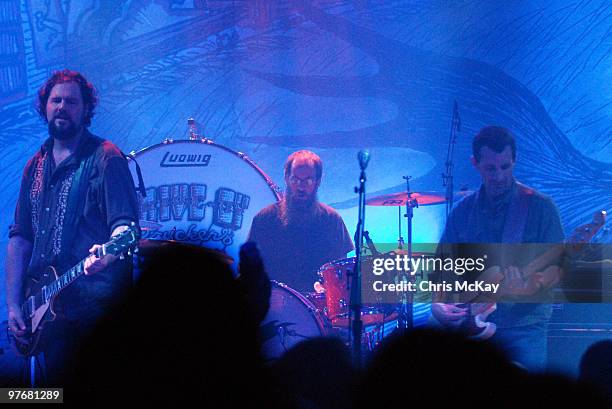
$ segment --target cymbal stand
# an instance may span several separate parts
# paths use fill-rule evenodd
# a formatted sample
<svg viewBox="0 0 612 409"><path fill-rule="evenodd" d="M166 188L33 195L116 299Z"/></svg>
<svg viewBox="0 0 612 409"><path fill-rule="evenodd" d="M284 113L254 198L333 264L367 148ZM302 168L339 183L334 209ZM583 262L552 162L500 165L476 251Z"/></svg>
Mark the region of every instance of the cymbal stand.
<svg viewBox="0 0 612 409"><path fill-rule="evenodd" d="M417 200L411 197L410 182L411 176L403 176L403 179L406 180L406 188L407 196L405 217L407 218L407 240L406 244L408 260L412 260L412 240L413 218L413 209L418 206ZM411 291L401 292L401 303L398 326L400 331L406 331L413 328L413 295ZM410 270L407 278L405 272L400 272L398 282L414 280L414 276Z"/></svg>
<svg viewBox="0 0 612 409"><path fill-rule="evenodd" d="M405 243L402 234L402 205L398 206L398 249L402 250Z"/></svg>

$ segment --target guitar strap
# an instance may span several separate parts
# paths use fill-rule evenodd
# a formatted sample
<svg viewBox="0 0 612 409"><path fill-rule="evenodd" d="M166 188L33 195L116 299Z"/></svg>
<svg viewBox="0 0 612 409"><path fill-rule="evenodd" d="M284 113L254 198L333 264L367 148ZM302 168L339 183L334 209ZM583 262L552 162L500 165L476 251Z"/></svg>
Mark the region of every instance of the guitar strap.
<svg viewBox="0 0 612 409"><path fill-rule="evenodd" d="M522 243L526 225L529 199L534 191L516 181L516 189L515 193L512 197L508 208L504 225L501 242L504 244L515 244ZM500 250L500 261L501 265L505 266L509 264L514 264L514 259L513 254L516 249L512 248L505 248Z"/></svg>
<svg viewBox="0 0 612 409"><path fill-rule="evenodd" d="M512 198L507 213L502 235L502 243L522 243L526 225L529 199L533 193L533 190L518 182L516 182L516 193Z"/></svg>
<svg viewBox="0 0 612 409"><path fill-rule="evenodd" d="M89 134L89 138L94 139L87 148L85 154L88 157L80 162L79 166L74 175L68 198L65 216L64 217L62 239L61 248L63 253L67 249L71 248L76 235L79 219L83 213L84 206L92 168L94 160L94 149L104 140Z"/></svg>

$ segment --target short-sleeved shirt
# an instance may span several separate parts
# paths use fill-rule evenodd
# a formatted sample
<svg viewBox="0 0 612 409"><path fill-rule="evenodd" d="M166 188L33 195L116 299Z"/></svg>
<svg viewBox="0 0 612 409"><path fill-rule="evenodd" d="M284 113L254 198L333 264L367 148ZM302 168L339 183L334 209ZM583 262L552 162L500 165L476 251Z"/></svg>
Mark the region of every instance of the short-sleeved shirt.
<svg viewBox="0 0 612 409"><path fill-rule="evenodd" d="M517 221L524 217L524 226L522 236L513 241L517 243L562 243L564 239L564 234L557 208L552 200L547 196L533 189L514 182L509 192L498 200L492 202L487 199L484 190L484 186L478 191L466 197L456 204L448 218L440 243L504 243L510 242L504 233L508 220ZM552 313L552 306L548 304L511 303L503 302L497 304L497 311L490 316L490 320L496 323L498 327L515 327L529 325L545 321L549 319ZM526 215L511 215L511 203L517 200L526 200ZM515 255L517 260L529 258L526 254ZM527 264L531 260L522 260L523 264ZM523 195L521 199L517 199L519 195Z"/></svg>
<svg viewBox="0 0 612 409"><path fill-rule="evenodd" d="M346 257L347 253L353 250L353 244L342 218L335 210L328 206L320 203L316 204L313 217L302 223L282 223L280 215L280 203L275 203L261 210L253 220L249 236L249 241L254 241L259 247L266 270L270 278L284 283L297 290L304 292L313 291L313 283L318 280L317 272L322 265L328 262Z"/></svg>
<svg viewBox="0 0 612 409"><path fill-rule="evenodd" d="M101 139L86 131L84 138L75 152L57 166L53 159L53 141L50 137L29 162L24 169L14 222L9 229L9 237L20 236L33 244L33 252L27 271L27 277L38 277L49 264L54 266L60 274L88 255L90 246L107 242L116 227L138 222L138 204L132 178L125 159L118 148L110 142ZM95 275L81 277L60 293L61 306L65 304L68 317L80 315L78 311L101 307L127 288L131 279L131 265L127 260L116 262ZM73 242L70 248L62 248L62 242L68 198L75 172L82 161L94 155L82 211L77 217Z"/></svg>

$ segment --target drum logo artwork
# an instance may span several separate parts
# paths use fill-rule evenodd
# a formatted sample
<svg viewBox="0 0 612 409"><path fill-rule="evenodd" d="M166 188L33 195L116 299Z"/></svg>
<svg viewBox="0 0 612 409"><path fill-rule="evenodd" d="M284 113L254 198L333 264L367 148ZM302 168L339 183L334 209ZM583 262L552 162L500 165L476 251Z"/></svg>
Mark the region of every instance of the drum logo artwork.
<svg viewBox="0 0 612 409"><path fill-rule="evenodd" d="M245 210L249 208L250 196L226 187L219 187L214 194L214 200L207 201L208 188L206 184L198 183L179 183L155 186L149 186L146 190L146 197L140 197L141 226L143 227L143 238L154 240L173 240L208 246L224 248L233 244L235 232L241 229L243 225ZM192 155L196 156L211 156L209 155Z"/></svg>
<svg viewBox="0 0 612 409"><path fill-rule="evenodd" d="M239 247L247 240L252 221L259 210L279 200L280 196L270 178L246 155L208 140L167 140L134 153L129 165L134 179L139 184L140 225L142 229L142 238L154 241L172 240L219 250L235 260L239 259Z"/></svg>
<svg viewBox="0 0 612 409"><path fill-rule="evenodd" d="M211 156L210 154L173 154L169 152L166 152L161 161L159 166L163 168L164 167L204 167L208 166L210 162Z"/></svg>

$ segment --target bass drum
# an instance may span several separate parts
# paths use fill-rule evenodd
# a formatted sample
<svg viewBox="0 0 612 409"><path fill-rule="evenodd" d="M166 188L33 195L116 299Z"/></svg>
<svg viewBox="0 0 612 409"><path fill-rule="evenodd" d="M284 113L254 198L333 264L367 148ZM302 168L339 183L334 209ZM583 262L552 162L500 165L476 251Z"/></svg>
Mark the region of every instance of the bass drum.
<svg viewBox="0 0 612 409"><path fill-rule="evenodd" d="M312 303L299 293L283 283L271 280L272 287L269 312L261 324L260 329L263 356L266 361L270 361L280 358L285 352L296 344L307 339L329 335L330 328L323 315Z"/></svg>
<svg viewBox="0 0 612 409"><path fill-rule="evenodd" d="M136 162L140 166L147 196L139 194L140 210L140 223L143 239L156 240L172 240L217 249L238 260L239 247L246 241L254 216L264 207L280 199L279 189L263 171L245 155L208 140L169 140L132 154L136 161L130 160L129 165L134 181L138 181Z"/></svg>

